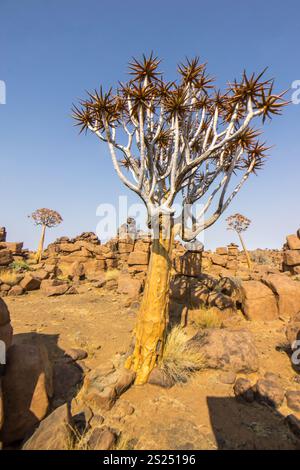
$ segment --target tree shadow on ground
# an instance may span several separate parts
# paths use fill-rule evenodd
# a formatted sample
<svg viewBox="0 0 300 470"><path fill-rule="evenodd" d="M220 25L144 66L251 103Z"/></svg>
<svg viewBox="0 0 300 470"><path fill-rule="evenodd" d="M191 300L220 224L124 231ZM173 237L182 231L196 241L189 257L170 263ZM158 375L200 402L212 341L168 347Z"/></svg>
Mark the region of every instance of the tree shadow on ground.
<svg viewBox="0 0 300 470"><path fill-rule="evenodd" d="M256 402L251 403L241 402L235 398L229 397L207 397L207 403L209 411L211 425L219 451L228 449L241 450L300 450L300 439L293 434L283 416L277 411L265 405L260 404Z"/></svg>

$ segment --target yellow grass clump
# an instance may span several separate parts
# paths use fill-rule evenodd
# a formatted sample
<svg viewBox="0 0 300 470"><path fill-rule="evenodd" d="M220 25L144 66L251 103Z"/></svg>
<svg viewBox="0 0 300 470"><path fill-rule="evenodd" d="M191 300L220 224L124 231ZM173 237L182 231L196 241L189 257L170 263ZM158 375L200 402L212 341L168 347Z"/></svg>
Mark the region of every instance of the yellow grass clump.
<svg viewBox="0 0 300 470"><path fill-rule="evenodd" d="M205 363L203 354L197 350L197 348L187 341L189 340L183 328L179 326L175 326L168 334L161 361L160 366L173 381L178 382L185 382L190 376L194 372L204 368Z"/></svg>
<svg viewBox="0 0 300 470"><path fill-rule="evenodd" d="M19 274L13 271L6 270L8 271L2 271L0 274L0 279L2 282L3 283L8 285L13 286L19 282L21 278Z"/></svg>
<svg viewBox="0 0 300 470"><path fill-rule="evenodd" d="M105 277L106 281L113 280L117 280L119 276L120 272L120 271L116 269L112 269L105 272Z"/></svg>
<svg viewBox="0 0 300 470"><path fill-rule="evenodd" d="M202 309L197 311L197 315L193 316L193 321L197 327L204 329L217 328L221 328L222 324L222 321L220 317L217 312L213 309L208 309L204 308Z"/></svg>

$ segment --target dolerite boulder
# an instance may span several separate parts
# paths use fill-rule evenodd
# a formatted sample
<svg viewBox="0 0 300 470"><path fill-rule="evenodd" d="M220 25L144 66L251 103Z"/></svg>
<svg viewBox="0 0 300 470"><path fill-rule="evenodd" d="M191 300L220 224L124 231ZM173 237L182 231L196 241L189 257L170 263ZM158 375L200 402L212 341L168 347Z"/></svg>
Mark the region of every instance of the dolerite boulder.
<svg viewBox="0 0 300 470"><path fill-rule="evenodd" d="M53 279L51 280L43 280L41 283L41 290L47 297L61 295L65 294L70 286L68 283L60 280Z"/></svg>
<svg viewBox="0 0 300 470"><path fill-rule="evenodd" d="M204 332L197 333L190 341L193 346L195 346L203 353L205 365L209 368L216 369L231 370L235 372L241 372L248 373L257 371L259 366L258 353L254 342L254 338L251 332L245 329L211 329Z"/></svg>
<svg viewBox="0 0 300 470"><path fill-rule="evenodd" d="M6 350L6 352L11 345L13 332L13 330L10 321L10 316L9 311L6 304L2 298L0 296L0 340L4 342L5 344Z"/></svg>
<svg viewBox="0 0 300 470"><path fill-rule="evenodd" d="M285 392L280 383L279 378L275 374L267 373L263 378L257 381L255 388L255 392L256 400L259 402L276 408L280 406L284 400Z"/></svg>
<svg viewBox="0 0 300 470"><path fill-rule="evenodd" d="M241 283L242 305L242 309L247 319L252 320L274 320L278 318L279 313L276 299L274 294L272 290L261 282L252 280L250 281L244 281Z"/></svg>
<svg viewBox="0 0 300 470"><path fill-rule="evenodd" d="M4 423L0 435L0 440L7 444L24 439L28 433L31 433L39 422L45 417L49 407L49 399L52 395L52 368L48 358L47 351L44 346L36 344L24 344L13 344L7 353L7 365L6 372L2 381L2 387L4 407Z"/></svg>
<svg viewBox="0 0 300 470"><path fill-rule="evenodd" d="M92 408L106 410L111 409L115 402L132 384L135 378L135 373L126 369L115 369L112 364L107 364L93 370L88 374L86 375L82 389L78 395L78 399L89 405Z"/></svg>
<svg viewBox="0 0 300 470"><path fill-rule="evenodd" d="M284 274L269 274L263 278L263 282L271 289L276 296L279 310L279 315L287 317L293 316L300 311L300 283L288 277Z"/></svg>
<svg viewBox="0 0 300 470"><path fill-rule="evenodd" d="M70 446L71 441L72 421L68 405L64 404L51 413L50 415L41 422L35 432L23 446L23 450L67 450Z"/></svg>
<svg viewBox="0 0 300 470"><path fill-rule="evenodd" d="M0 266L8 266L13 261L13 257L11 251L6 249L0 249Z"/></svg>
<svg viewBox="0 0 300 470"><path fill-rule="evenodd" d="M34 276L34 274L31 274L27 273L24 277L20 284L21 287L26 291L31 291L39 289L41 284L41 280Z"/></svg>
<svg viewBox="0 0 300 470"><path fill-rule="evenodd" d="M287 325L286 330L286 336L290 346L293 350L300 346L295 343L295 341L300 341L300 311L290 319Z"/></svg>

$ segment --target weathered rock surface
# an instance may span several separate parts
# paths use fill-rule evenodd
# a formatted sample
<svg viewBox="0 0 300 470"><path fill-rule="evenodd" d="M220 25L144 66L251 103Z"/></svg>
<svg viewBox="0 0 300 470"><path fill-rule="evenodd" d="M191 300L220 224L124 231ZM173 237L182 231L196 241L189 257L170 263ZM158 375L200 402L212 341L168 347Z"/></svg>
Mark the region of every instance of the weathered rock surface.
<svg viewBox="0 0 300 470"><path fill-rule="evenodd" d="M299 412L300 410L300 391L287 391L286 394L287 404L289 408L297 412Z"/></svg>
<svg viewBox="0 0 300 470"><path fill-rule="evenodd" d="M42 281L41 286L41 290L45 295L49 297L51 296L62 295L66 293L70 286L67 282L62 281L53 279L54 280L46 280Z"/></svg>
<svg viewBox="0 0 300 470"><path fill-rule="evenodd" d="M300 311L300 286L299 282L293 280L282 274L270 274L263 278L263 282L273 291L276 297L280 316L287 316L287 317L295 315L296 313Z"/></svg>
<svg viewBox="0 0 300 470"><path fill-rule="evenodd" d="M275 320L278 316L279 313L277 304L276 299L271 289L259 281L249 280L251 281L243 281L241 285L241 290L243 298L242 307L244 313L246 317L250 320Z"/></svg>
<svg viewBox="0 0 300 470"><path fill-rule="evenodd" d="M108 450L112 449L115 443L116 443L117 437L113 430L106 426L104 426L100 428L98 427L94 428L88 440L87 445L88 443L88 448L92 450Z"/></svg>
<svg viewBox="0 0 300 470"><path fill-rule="evenodd" d="M71 439L71 431L72 421L68 405L64 404L51 413L50 415L41 422L34 433L26 442L23 446L23 450L66 450L71 446L69 446Z"/></svg>
<svg viewBox="0 0 300 470"><path fill-rule="evenodd" d="M6 373L2 380L4 401L4 414L5 418L3 427L1 433L1 440L5 443L11 443L15 441L21 440L34 429L37 424L45 417L49 406L49 397L53 394L52 383L52 368L45 347L33 344L15 344L8 350Z"/></svg>
<svg viewBox="0 0 300 470"><path fill-rule="evenodd" d="M2 298L0 296L0 340L5 342L6 352L11 345L12 341L13 330L10 321L10 316L9 311L6 304Z"/></svg>
<svg viewBox="0 0 300 470"><path fill-rule="evenodd" d="M98 409L109 410L114 404L118 397L130 387L135 378L135 373L126 369L117 370L111 365L110 364L97 368L91 371L85 378L83 388L79 395L79 398L91 406L91 408L95 407Z"/></svg>
<svg viewBox="0 0 300 470"><path fill-rule="evenodd" d="M198 347L203 352L206 366L210 368L217 369L231 370L237 372L243 372L247 373L257 371L259 365L258 354L252 333L247 330L241 329L211 329L203 333L199 333L193 338L190 341Z"/></svg>
<svg viewBox="0 0 300 470"><path fill-rule="evenodd" d="M255 397L253 388L251 384L250 380L249 380L245 378L238 378L235 383L233 388L235 396L239 400L245 401L250 403L254 401Z"/></svg>
<svg viewBox="0 0 300 470"><path fill-rule="evenodd" d="M256 386L256 391L255 395L258 402L267 404L274 407L279 407L282 403L284 399L285 394L284 390L279 382L278 378L272 374L266 374L264 378L257 381Z"/></svg>

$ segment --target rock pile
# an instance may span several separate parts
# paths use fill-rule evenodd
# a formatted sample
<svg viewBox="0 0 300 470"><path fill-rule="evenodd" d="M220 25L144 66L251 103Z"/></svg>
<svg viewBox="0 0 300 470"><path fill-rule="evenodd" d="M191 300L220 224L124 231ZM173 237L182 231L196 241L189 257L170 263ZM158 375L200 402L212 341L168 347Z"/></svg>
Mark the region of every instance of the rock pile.
<svg viewBox="0 0 300 470"><path fill-rule="evenodd" d="M283 270L288 271L293 275L300 274L300 230L298 230L297 234L288 235L286 238L286 243L283 248L284 252L283 257Z"/></svg>

